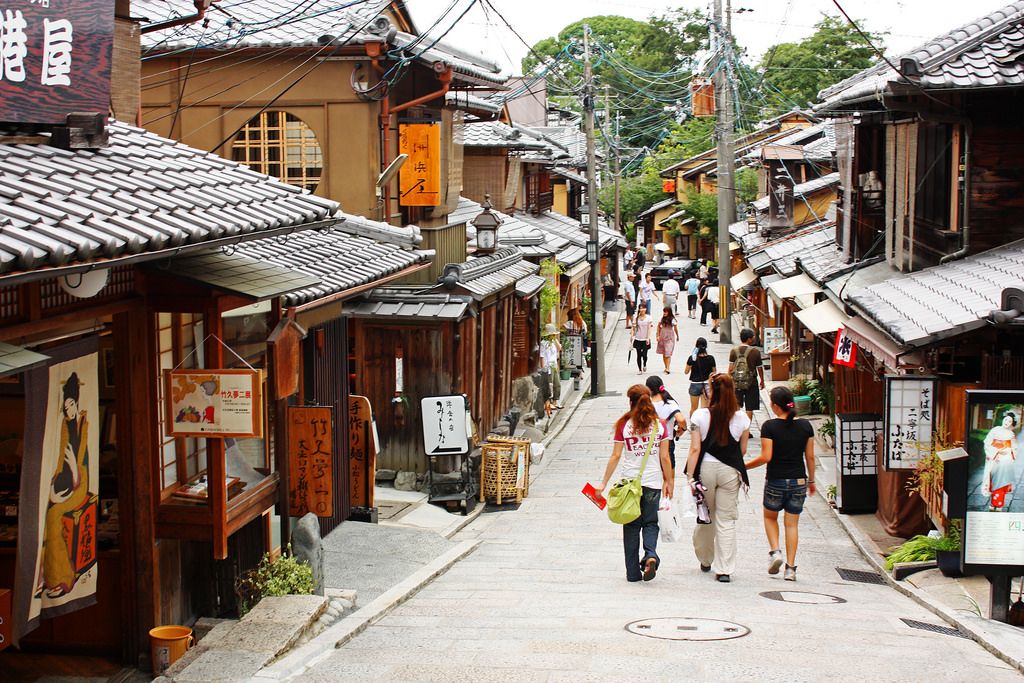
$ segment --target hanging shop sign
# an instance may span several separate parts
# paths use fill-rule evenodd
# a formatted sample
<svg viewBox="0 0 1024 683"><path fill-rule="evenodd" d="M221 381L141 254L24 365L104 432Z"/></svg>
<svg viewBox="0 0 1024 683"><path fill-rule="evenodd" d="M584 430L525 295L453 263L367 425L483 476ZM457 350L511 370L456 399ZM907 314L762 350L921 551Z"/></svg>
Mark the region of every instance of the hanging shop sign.
<svg viewBox="0 0 1024 683"><path fill-rule="evenodd" d="M780 173L770 177L769 200L769 228L791 227L793 223L794 200L793 195L793 180L787 173Z"/></svg>
<svg viewBox="0 0 1024 683"><path fill-rule="evenodd" d="M312 511L317 517L332 517L334 512L333 491L333 437L334 431L333 412L330 407L290 406L287 410L288 429L289 487L289 516L300 517Z"/></svg>
<svg viewBox="0 0 1024 683"><path fill-rule="evenodd" d="M966 515L962 536L964 571L969 574L1008 575L1015 576L1024 573L1024 491L1018 490L1024 468L1022 461L1024 440L1022 421L1024 417L1024 391L967 391L967 432L964 439L968 453Z"/></svg>
<svg viewBox="0 0 1024 683"><path fill-rule="evenodd" d="M562 349L560 362L562 368L579 368L584 365L583 336L578 334L566 334L562 336Z"/></svg>
<svg viewBox="0 0 1024 683"><path fill-rule="evenodd" d="M22 0L0 7L0 121L46 124L64 124L69 113L100 113L106 116L110 106L110 80L115 0Z"/></svg>
<svg viewBox="0 0 1024 683"><path fill-rule="evenodd" d="M97 536L99 477L99 381L97 344L92 340L90 349L82 355L78 349L65 353L51 353L54 359L67 359L29 374L26 383L26 396L29 401L26 412L25 449L20 489L16 613L18 617L16 639L34 629L41 619L48 619L95 604L98 581Z"/></svg>
<svg viewBox="0 0 1024 683"><path fill-rule="evenodd" d="M883 416L878 414L836 414L836 464L837 506L842 513L859 512L874 512L877 505L877 437L883 429Z"/></svg>
<svg viewBox="0 0 1024 683"><path fill-rule="evenodd" d="M203 369L199 370L165 370L166 434L176 437L230 437L239 438L263 436L262 369Z"/></svg>
<svg viewBox="0 0 1024 683"><path fill-rule="evenodd" d="M429 456L465 454L469 452L468 405L465 395L446 395L442 396L426 397L421 399L421 413L424 445L425 453Z"/></svg>
<svg viewBox="0 0 1024 683"><path fill-rule="evenodd" d="M884 448L886 470L901 470L914 469L920 461L930 456L932 450L934 426L934 402L936 378L912 376L885 376L885 441Z"/></svg>
<svg viewBox="0 0 1024 683"><path fill-rule="evenodd" d="M369 400L366 396L351 395L349 399L348 422L349 456L349 485L352 507L374 507L373 493L376 473L376 455L378 450L375 424L373 420L371 405Z"/></svg>
<svg viewBox="0 0 1024 683"><path fill-rule="evenodd" d="M400 206L422 206L433 207L440 204L441 179L441 160L440 123L417 123L415 124L399 124L399 152L409 156L399 173L400 199Z"/></svg>
<svg viewBox="0 0 1024 683"><path fill-rule="evenodd" d="M855 367L857 347L851 335L847 332L845 327L839 327L836 338L833 359L833 364L848 367Z"/></svg>

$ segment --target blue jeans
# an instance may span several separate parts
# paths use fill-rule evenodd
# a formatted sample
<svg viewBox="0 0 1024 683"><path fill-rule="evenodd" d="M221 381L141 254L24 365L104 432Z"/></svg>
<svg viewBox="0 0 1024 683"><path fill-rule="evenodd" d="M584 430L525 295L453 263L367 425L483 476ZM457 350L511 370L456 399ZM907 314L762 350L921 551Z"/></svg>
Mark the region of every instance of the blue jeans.
<svg viewBox="0 0 1024 683"><path fill-rule="evenodd" d="M641 508L641 514L637 519L623 526L623 542L627 581L640 581L642 577L642 565L648 558L655 557L656 565L660 565L660 559L655 551L659 535L658 514L661 492L661 488L642 487ZM644 554L640 557L641 536Z"/></svg>
<svg viewBox="0 0 1024 683"><path fill-rule="evenodd" d="M806 479L775 479L766 481L763 499L763 505L768 511L779 512L784 510L789 514L798 515L802 512L806 498L807 488Z"/></svg>

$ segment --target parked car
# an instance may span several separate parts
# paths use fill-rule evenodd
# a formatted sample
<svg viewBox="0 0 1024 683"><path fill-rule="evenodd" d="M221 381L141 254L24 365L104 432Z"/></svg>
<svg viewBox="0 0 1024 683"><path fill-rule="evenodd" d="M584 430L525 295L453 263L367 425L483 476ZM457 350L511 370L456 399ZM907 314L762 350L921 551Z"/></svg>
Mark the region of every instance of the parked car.
<svg viewBox="0 0 1024 683"><path fill-rule="evenodd" d="M662 288L663 283L669 278L669 271L675 271L677 282L681 285L692 275L696 274L699 268L699 264L697 260L687 259L672 259L655 266L650 269L652 280L658 290ZM709 274L712 278L717 276L717 268L709 268Z"/></svg>

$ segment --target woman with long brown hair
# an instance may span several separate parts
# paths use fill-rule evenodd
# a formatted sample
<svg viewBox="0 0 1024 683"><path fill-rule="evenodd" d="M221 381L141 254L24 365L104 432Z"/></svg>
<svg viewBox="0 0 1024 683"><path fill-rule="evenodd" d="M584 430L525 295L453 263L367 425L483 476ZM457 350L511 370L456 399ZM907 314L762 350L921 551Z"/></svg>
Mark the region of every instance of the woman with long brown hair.
<svg viewBox="0 0 1024 683"><path fill-rule="evenodd" d="M674 474L669 457L669 431L659 418L652 403L650 389L637 383L628 389L629 409L615 424L613 451L598 489L602 493L618 468L618 478L632 479L641 476L642 493L640 517L623 526L623 543L627 581L648 581L654 578L660 562L656 549L659 534L658 511L661 495L672 498ZM650 444L650 458L645 458ZM644 553L641 557L641 536Z"/></svg>
<svg viewBox="0 0 1024 683"><path fill-rule="evenodd" d="M696 410L690 418L691 444L686 468L692 492L696 493L696 487L701 485L710 514L711 524L697 524L693 537L695 553L704 572L714 571L719 582L729 582L735 566L736 535L735 528L738 517L738 497L740 489L750 487L744 462L749 434L750 420L738 405L732 378L727 374L717 374L710 379L710 407Z"/></svg>

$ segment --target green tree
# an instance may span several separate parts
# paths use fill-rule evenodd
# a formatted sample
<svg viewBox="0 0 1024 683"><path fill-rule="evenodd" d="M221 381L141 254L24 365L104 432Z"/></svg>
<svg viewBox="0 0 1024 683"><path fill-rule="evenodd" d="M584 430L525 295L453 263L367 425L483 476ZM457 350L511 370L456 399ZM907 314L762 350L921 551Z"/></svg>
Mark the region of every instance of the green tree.
<svg viewBox="0 0 1024 683"><path fill-rule="evenodd" d="M685 201L681 204L688 214L693 217L698 227L706 230L717 231L718 220L717 194L707 193L699 193L691 189L687 191Z"/></svg>
<svg viewBox="0 0 1024 683"><path fill-rule="evenodd" d="M747 166L736 171L736 196L738 204L747 204L756 200L758 195L758 172L754 169Z"/></svg>
<svg viewBox="0 0 1024 683"><path fill-rule="evenodd" d="M768 49L758 71L765 74L763 89L765 97L778 113L797 107L806 107L817 101L818 92L874 64L876 55L860 35L842 18L826 15L815 25L815 33L798 43L781 43ZM873 44L878 45L882 38L881 34L867 33Z"/></svg>

